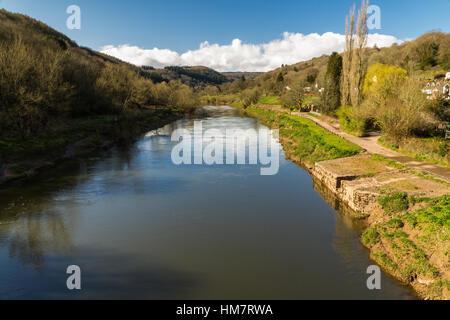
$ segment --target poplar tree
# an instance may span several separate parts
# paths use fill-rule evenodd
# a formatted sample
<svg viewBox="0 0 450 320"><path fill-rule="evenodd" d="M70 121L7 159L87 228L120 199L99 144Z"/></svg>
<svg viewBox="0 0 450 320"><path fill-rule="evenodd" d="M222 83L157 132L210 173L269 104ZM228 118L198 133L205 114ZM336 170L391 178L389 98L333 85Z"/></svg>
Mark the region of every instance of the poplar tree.
<svg viewBox="0 0 450 320"><path fill-rule="evenodd" d="M345 106L350 104L351 102L350 98L351 86L350 78L352 62L354 44L355 42L354 38L355 28L355 6L354 4L350 10L349 14L346 18L346 25L345 46L345 50L343 54L343 65L341 87L341 104Z"/></svg>
<svg viewBox="0 0 450 320"><path fill-rule="evenodd" d="M351 104L354 106L359 106L362 100L362 92L363 94L365 76L367 71L367 51L366 49L368 41L368 28L367 24L369 0L362 0L362 4L358 14L356 37L352 54L350 78L350 94Z"/></svg>

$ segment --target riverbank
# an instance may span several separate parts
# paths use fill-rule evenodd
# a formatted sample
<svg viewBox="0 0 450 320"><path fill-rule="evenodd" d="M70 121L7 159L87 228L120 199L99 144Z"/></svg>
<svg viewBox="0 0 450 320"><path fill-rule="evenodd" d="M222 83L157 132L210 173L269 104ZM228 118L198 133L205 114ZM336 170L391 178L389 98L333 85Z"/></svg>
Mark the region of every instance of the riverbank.
<svg viewBox="0 0 450 320"><path fill-rule="evenodd" d="M52 167L61 161L86 155L95 151L108 149L115 145L126 144L132 142L141 134L165 125L183 117L183 113L175 108L147 108L122 116L98 116L87 118L75 119L55 125L50 129L38 136L28 140L14 139L0 139L0 186L5 187L12 181L26 179L35 175L39 172Z"/></svg>
<svg viewBox="0 0 450 320"><path fill-rule="evenodd" d="M395 161L376 154L368 154L365 150L350 142L329 132L309 119L290 115L285 112L254 107L245 110L246 114L260 120L263 124L280 130L280 141L285 149L287 157L308 170L310 174L341 201L352 209L348 213L354 219L364 221L367 228L362 236L362 243L371 251L370 257L388 273L403 283L411 286L422 299L450 299L450 272L449 268L450 232L450 184L435 178L431 175L416 171Z"/></svg>

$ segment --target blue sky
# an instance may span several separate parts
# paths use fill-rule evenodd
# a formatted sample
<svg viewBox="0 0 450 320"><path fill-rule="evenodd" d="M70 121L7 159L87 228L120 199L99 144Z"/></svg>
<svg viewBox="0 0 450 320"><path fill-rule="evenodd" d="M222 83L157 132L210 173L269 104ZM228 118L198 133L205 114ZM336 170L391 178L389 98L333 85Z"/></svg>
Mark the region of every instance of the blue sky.
<svg viewBox="0 0 450 320"><path fill-rule="evenodd" d="M10 11L23 13L40 20L69 36L80 44L98 50L108 45L116 47L127 44L142 49L169 49L180 54L199 48L200 43L207 41L211 44L230 45L233 39L239 39L245 44L264 44L283 37L283 32L298 33L304 34L332 32L338 34L343 34L345 30L345 17L354 0L317 0L313 1L287 0L270 1L264 0L153 0L149 1L137 0L120 1L114 0L0 0L0 6ZM381 7L382 28L375 33L393 36L400 40L411 39L431 30L439 29L445 32L450 32L450 0L374 0L370 3ZM82 30L67 30L66 25L66 8L71 4L79 5L82 13Z"/></svg>

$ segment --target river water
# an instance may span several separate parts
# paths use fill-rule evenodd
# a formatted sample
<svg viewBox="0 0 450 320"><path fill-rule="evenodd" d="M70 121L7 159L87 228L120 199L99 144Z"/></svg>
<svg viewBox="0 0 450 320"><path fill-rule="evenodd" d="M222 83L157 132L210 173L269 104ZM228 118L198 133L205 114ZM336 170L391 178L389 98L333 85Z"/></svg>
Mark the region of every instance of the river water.
<svg viewBox="0 0 450 320"><path fill-rule="evenodd" d="M174 165L170 157L175 144L169 137L175 128L193 129L193 120L183 120L149 133L129 147L113 149L88 158L69 161L34 178L25 184L0 191L0 299L266 299L415 299L412 291L382 273L382 290L369 291L366 285L368 266L373 265L359 240L361 227L344 213L336 210L323 197L315 189L320 190L305 170L286 160L281 150L278 175L262 176L259 165ZM202 119L203 129L248 128L262 128L257 121L240 115L237 110L229 107L209 107L207 116ZM81 290L68 290L66 269L71 264L81 268Z"/></svg>

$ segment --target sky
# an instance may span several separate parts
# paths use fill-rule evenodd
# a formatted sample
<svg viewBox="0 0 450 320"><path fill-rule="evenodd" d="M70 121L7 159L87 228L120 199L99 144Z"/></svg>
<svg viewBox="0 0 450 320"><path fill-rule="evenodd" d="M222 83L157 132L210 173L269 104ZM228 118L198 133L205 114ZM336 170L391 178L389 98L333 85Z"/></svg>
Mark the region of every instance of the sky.
<svg viewBox="0 0 450 320"><path fill-rule="evenodd" d="M79 45L98 50L135 64L162 67L169 65L205 65L220 71L267 71L285 64L292 64L336 51L341 52L344 47L345 18L354 0L275 0L129 0L125 1L107 0L0 0L0 6L10 11L22 13L42 21L76 41ZM370 30L369 45L387 46L416 38L427 31L436 30L450 33L450 0L372 0L370 4L380 7L381 28ZM81 11L81 30L71 30L67 28L66 22L70 15L65 12L70 5L78 5ZM361 0L355 0L358 7Z"/></svg>

